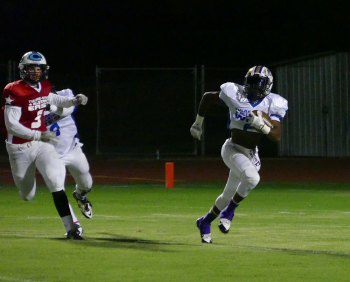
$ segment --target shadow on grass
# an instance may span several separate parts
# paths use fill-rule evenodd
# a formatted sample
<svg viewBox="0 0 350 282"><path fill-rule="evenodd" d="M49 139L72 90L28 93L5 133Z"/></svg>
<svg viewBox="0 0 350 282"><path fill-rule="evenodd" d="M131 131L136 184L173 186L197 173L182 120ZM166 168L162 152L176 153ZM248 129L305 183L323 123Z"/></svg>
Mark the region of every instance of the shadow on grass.
<svg viewBox="0 0 350 282"><path fill-rule="evenodd" d="M175 242L170 242L155 240L148 240L140 238L135 237L131 237L114 234L108 233L99 233L104 237L87 237L83 240L68 240L64 238L54 238L54 240L65 241L73 243L78 243L84 244L84 246L96 247L105 248L117 248L134 249L154 251L169 252L175 251L170 249L166 247L173 246L195 246L197 245Z"/></svg>
<svg viewBox="0 0 350 282"><path fill-rule="evenodd" d="M306 249L299 249L279 248L272 248L264 247L250 246L246 246L247 248L252 249L259 249L265 251L272 251L283 252L288 253L294 255L323 255L328 256L341 257L350 259L350 254L348 253L344 253L333 251L312 250Z"/></svg>

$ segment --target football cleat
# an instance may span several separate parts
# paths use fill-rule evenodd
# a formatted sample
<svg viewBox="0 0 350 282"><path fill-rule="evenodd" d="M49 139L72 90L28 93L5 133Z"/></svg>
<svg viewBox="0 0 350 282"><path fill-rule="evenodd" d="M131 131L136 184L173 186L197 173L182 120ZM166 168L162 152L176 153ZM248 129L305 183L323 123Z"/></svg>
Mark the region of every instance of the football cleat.
<svg viewBox="0 0 350 282"><path fill-rule="evenodd" d="M225 218L221 218L219 221L219 222L218 226L221 232L225 234L227 234L228 233L230 229L231 221Z"/></svg>
<svg viewBox="0 0 350 282"><path fill-rule="evenodd" d="M231 222L234 216L234 210L232 211L227 211L227 208L226 208L222 210L220 214L220 218L218 226L221 232L225 234L226 234L229 232L231 224Z"/></svg>
<svg viewBox="0 0 350 282"><path fill-rule="evenodd" d="M211 228L210 223L208 223L204 221L204 217L202 217L197 219L196 224L197 228L199 229L202 242L202 243L206 243L208 244L212 243L211 232Z"/></svg>
<svg viewBox="0 0 350 282"><path fill-rule="evenodd" d="M77 202L79 208L81 212L86 218L91 219L93 215L92 209L92 205L85 195L83 196L79 195L75 190L73 193L73 196Z"/></svg>
<svg viewBox="0 0 350 282"><path fill-rule="evenodd" d="M84 240L83 235L83 228L79 225L75 225L73 229L69 230L66 234L67 239L80 240Z"/></svg>

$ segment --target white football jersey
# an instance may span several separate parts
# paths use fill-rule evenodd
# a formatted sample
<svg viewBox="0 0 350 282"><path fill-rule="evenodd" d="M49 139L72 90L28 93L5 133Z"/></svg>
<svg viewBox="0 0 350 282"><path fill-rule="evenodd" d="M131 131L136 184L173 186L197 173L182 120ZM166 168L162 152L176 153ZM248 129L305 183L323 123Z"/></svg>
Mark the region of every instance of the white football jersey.
<svg viewBox="0 0 350 282"><path fill-rule="evenodd" d="M58 132L56 134L59 139L59 141L55 148L58 153L61 157L68 153L72 149L73 149L75 145L78 140L78 134L77 127L75 121L71 114L67 116L60 119L54 124L50 125L50 130ZM56 92L59 96L71 97L75 97L71 89L66 89Z"/></svg>
<svg viewBox="0 0 350 282"><path fill-rule="evenodd" d="M272 120L275 120L281 122L285 115L288 109L288 103L286 99L275 93L271 93L261 100L256 101L252 103L243 95L243 86L232 82L227 82L220 86L221 90L219 96L221 100L223 100L229 109L230 121L229 129L237 129L250 131L257 132L258 131L247 123L247 119L252 110L259 110L268 114Z"/></svg>

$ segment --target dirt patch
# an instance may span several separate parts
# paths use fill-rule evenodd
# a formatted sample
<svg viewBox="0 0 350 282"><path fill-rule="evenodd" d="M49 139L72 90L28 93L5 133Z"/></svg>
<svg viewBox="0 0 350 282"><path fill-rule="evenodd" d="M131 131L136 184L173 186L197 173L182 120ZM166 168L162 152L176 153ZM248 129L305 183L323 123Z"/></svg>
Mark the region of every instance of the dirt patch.
<svg viewBox="0 0 350 282"><path fill-rule="evenodd" d="M200 158L192 159L154 160L131 160L94 158L90 160L91 171L95 184L156 183L164 183L165 179L165 163L168 161L173 161L175 165L175 183L208 182L226 182L228 170L221 159L204 159ZM262 167L260 173L262 182L276 181L293 182L327 182L350 183L350 159L344 158L330 158L326 159L318 158L302 158L298 159L262 159ZM3 159L0 163L0 185L11 185L13 182L8 161ZM67 182L72 184L72 179L68 175ZM41 178L38 174L38 183L42 182Z"/></svg>

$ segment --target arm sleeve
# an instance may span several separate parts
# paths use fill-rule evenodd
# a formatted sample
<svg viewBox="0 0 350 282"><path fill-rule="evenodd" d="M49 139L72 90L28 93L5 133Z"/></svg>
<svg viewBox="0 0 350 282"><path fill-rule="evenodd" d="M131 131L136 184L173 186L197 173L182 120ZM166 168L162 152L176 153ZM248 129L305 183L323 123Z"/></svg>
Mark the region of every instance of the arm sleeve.
<svg viewBox="0 0 350 282"><path fill-rule="evenodd" d="M21 108L19 107L6 105L5 107L4 116L6 128L8 132L9 133L18 137L30 140L39 140L41 135L41 133L40 132L36 130L32 130L22 125L19 121L22 113L21 112Z"/></svg>
<svg viewBox="0 0 350 282"><path fill-rule="evenodd" d="M73 106L66 108L62 107L58 107L56 111L50 111L53 113L58 115L62 118L67 116L73 113L75 109L75 106ZM73 91L71 89L67 88L56 92L57 95L63 97L67 97L73 99L74 97Z"/></svg>
<svg viewBox="0 0 350 282"><path fill-rule="evenodd" d="M59 95L52 93L51 92L48 96L48 103L51 105L55 105L62 108L68 108L72 106L74 106L74 98L68 97L59 96Z"/></svg>

